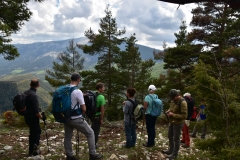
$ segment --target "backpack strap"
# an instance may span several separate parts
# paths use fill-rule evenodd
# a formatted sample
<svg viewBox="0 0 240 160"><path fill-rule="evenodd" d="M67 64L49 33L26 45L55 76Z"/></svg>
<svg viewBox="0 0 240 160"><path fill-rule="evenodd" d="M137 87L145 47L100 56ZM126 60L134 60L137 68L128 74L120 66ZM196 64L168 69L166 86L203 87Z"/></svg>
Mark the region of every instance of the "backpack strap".
<svg viewBox="0 0 240 160"><path fill-rule="evenodd" d="M78 101L73 108L73 110L71 106L71 111L71 113L72 111L71 116L81 115L82 113L79 114L78 111L79 108L80 111L79 112L81 112L81 109L79 103ZM79 88L77 86L73 86L72 88L71 86L71 90L70 94L72 94L73 91ZM70 86L70 85L69 84L69 86Z"/></svg>
<svg viewBox="0 0 240 160"><path fill-rule="evenodd" d="M183 98L182 98L177 105L178 105L178 106L180 110L181 113L181 103L186 100ZM176 104L176 103L175 102L175 104Z"/></svg>

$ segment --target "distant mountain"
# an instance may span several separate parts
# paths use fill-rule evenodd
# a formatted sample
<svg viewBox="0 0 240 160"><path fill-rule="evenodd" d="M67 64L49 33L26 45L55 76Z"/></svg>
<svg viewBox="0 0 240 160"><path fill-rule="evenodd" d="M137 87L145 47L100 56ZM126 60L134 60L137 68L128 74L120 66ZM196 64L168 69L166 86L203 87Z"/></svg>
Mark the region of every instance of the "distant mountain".
<svg viewBox="0 0 240 160"><path fill-rule="evenodd" d="M43 42L39 42L28 44L17 44L13 45L19 50L20 56L14 60L12 61L8 61L6 60L2 57L0 57L0 76L9 75L12 73L27 73L41 70L45 70L49 68L51 69L52 67L52 61L56 58L58 53L62 51L66 51L66 49L69 45L70 38L66 40L56 41ZM83 56L86 60L84 64L84 69L88 69L92 67L96 64L98 56L90 56L86 54L83 53L82 50L78 49L78 50ZM153 50L155 49L145 46L141 45L137 45L139 46L139 51L141 54L142 59L146 59L153 58ZM74 43L83 44L87 44L87 38L83 37L82 38L78 38L74 39ZM120 45L121 50L125 50L125 45Z"/></svg>

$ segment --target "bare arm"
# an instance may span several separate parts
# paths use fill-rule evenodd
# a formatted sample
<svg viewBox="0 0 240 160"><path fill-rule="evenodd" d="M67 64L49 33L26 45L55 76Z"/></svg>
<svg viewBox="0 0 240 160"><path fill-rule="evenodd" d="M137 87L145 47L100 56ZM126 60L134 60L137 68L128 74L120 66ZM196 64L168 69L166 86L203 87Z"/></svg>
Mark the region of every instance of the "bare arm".
<svg viewBox="0 0 240 160"><path fill-rule="evenodd" d="M148 106L148 102L144 101L144 107L145 111Z"/></svg>
<svg viewBox="0 0 240 160"><path fill-rule="evenodd" d="M86 107L84 103L83 105L80 105L82 111L82 115L84 115L86 111Z"/></svg>
<svg viewBox="0 0 240 160"><path fill-rule="evenodd" d="M101 122L101 126L103 124L104 112L104 106L101 106L100 109L101 113L100 118Z"/></svg>

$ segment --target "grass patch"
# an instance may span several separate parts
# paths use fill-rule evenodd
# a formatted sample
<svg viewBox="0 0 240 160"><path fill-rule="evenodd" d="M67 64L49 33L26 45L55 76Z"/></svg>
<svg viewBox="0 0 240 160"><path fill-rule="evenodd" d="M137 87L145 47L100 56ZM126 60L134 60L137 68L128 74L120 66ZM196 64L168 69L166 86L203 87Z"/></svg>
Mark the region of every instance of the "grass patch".
<svg viewBox="0 0 240 160"><path fill-rule="evenodd" d="M14 70L10 73L13 74L18 74L24 72L26 70L17 69L19 70Z"/></svg>

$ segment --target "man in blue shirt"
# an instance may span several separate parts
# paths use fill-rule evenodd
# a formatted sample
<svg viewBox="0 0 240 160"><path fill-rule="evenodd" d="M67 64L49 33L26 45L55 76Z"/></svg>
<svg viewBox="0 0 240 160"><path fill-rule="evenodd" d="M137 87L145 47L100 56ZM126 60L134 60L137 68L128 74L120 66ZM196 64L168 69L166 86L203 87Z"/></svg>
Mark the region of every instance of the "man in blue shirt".
<svg viewBox="0 0 240 160"><path fill-rule="evenodd" d="M205 139L207 128L205 120L207 116L206 116L205 112L205 108L204 101L201 101L200 109L199 113L197 117L197 123L194 127L192 134L190 136L194 138L196 138L196 135L198 130L198 126L201 122L203 123L202 128L202 132L201 139Z"/></svg>

